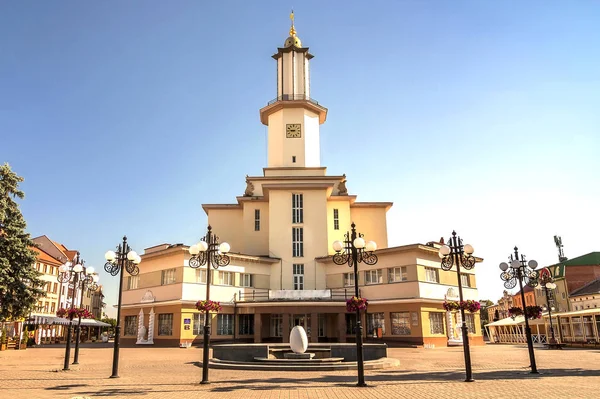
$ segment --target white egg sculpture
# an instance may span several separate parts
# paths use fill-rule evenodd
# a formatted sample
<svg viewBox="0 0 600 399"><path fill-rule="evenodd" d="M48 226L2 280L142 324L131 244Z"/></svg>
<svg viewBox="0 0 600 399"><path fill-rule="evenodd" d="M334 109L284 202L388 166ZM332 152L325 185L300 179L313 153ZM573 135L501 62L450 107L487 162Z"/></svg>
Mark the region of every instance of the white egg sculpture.
<svg viewBox="0 0 600 399"><path fill-rule="evenodd" d="M296 326L291 330L289 339L290 343L290 347L294 353L304 353L308 347L308 340L306 332L302 326Z"/></svg>

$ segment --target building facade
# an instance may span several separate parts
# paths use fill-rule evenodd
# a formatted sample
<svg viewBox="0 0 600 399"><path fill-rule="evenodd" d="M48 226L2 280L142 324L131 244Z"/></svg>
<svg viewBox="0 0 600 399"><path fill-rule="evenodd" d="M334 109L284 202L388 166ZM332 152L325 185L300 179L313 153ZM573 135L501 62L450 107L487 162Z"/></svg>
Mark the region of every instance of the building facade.
<svg viewBox="0 0 600 399"><path fill-rule="evenodd" d="M327 109L310 96L310 61L313 57L301 42L292 26L289 36L273 56L276 61L276 97L260 110L260 120L268 129L268 160L261 176L246 176L246 188L233 204L203 204L204 209L214 232L232 248L230 265L211 272L211 299L221 301L224 310L211 316L212 340L260 342L287 342L291 328L297 324L304 327L311 342L345 342L354 339L355 314L346 312L345 300L354 295L354 278L350 267L333 264L332 241L343 240L353 221L366 239L378 243L378 263L372 266L361 263L359 277L360 294L369 300L368 310L363 316L364 334L368 339L419 345L427 344L444 345L461 343L460 313L443 311L442 303L446 299L458 299L456 271L441 270L437 242L388 248L386 212L392 207L392 202L359 202L357 196L348 192L345 175L328 175L320 162L320 125L326 122ZM206 297L206 268L193 269L189 267L189 247L182 244L163 244L144 250L139 276L128 276L124 283L122 305L123 344L176 345L201 341L204 315L195 309L195 302ZM465 299L478 299L474 271L465 271L461 277ZM479 314L467 314L467 322L474 343L482 343Z"/></svg>

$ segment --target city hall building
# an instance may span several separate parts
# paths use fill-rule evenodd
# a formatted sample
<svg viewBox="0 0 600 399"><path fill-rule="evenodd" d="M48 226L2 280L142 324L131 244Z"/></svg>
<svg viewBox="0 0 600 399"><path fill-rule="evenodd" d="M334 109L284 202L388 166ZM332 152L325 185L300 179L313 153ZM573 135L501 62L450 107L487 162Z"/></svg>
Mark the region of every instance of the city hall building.
<svg viewBox="0 0 600 399"><path fill-rule="evenodd" d="M210 299L222 302L222 311L211 315L211 339L215 342L288 342L291 328L297 324L304 327L311 342L348 342L354 340L355 314L346 312L345 300L354 294L354 276L350 267L333 264L333 240L342 241L352 222L364 237L377 243L378 262L371 266L360 263L358 280L361 296L369 300L368 310L363 314L364 333L367 340L402 344L443 346L462 343L459 312L445 312L441 304L447 299L458 300L457 270L445 271L440 268L439 242L388 247L386 214L392 202L359 202L357 196L348 192L345 175L329 175L320 162L320 125L326 122L328 109L310 97L310 61L314 56L303 46L292 25L289 36L273 56L277 64L276 97L260 110L260 121L268 127L268 163L261 176L248 176L233 204L203 204L210 225L221 241L231 244L231 264L211 272ZM164 244L145 249L138 276L126 276L123 286L121 319L123 344L174 346L199 343L202 339L204 314L195 309L195 303L206 296L206 266L195 269L189 267L189 245ZM465 299L478 299L475 275L472 270L460 275ZM466 315L472 344L483 343L478 313Z"/></svg>

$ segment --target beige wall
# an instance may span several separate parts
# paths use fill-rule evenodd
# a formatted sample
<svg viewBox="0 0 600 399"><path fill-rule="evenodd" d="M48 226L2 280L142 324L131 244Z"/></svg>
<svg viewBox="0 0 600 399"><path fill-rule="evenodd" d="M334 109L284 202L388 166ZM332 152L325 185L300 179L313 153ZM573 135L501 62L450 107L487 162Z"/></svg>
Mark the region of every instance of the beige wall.
<svg viewBox="0 0 600 399"><path fill-rule="evenodd" d="M245 248L244 242L245 242L244 232L243 225L244 227L243 213L242 209L236 208L231 208L229 209L211 209L208 213L208 224L212 227L212 231L218 236L221 242L226 242L230 244L232 252L243 252ZM197 242L199 242L201 237L198 238ZM205 232L201 234L204 236Z"/></svg>
<svg viewBox="0 0 600 399"><path fill-rule="evenodd" d="M364 234L365 241L376 241L378 248L388 248L386 209L385 207L351 207L351 219L355 222L357 231L358 232Z"/></svg>
<svg viewBox="0 0 600 399"><path fill-rule="evenodd" d="M297 108L284 108L270 114L268 118L268 167L320 167L319 115L301 106ZM301 138L286 138L286 124L301 124ZM292 156L296 156L296 162L292 162Z"/></svg>
<svg viewBox="0 0 600 399"><path fill-rule="evenodd" d="M235 252L241 252L249 255L268 256L269 252L269 202L247 201L243 203L243 240L244 238L243 248ZM255 232L255 211L256 209L260 210L260 230Z"/></svg>

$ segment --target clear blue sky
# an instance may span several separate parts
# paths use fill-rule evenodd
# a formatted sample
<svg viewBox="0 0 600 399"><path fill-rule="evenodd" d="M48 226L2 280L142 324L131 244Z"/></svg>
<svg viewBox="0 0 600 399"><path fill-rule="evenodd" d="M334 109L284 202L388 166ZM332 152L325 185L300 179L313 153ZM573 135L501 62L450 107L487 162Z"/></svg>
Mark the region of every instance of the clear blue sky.
<svg viewBox="0 0 600 399"><path fill-rule="evenodd" d="M329 109L328 121L321 128L322 162L330 174L347 173L349 192L366 201L394 201L388 216L389 246L436 240L456 229L485 261L476 267L481 298L497 299L503 290L497 265L509 255L514 244L545 266L557 260L552 235L561 234L569 258L599 249L600 151L600 3L592 1L414 1L295 1L296 27L304 45L313 52L311 94ZM207 222L201 203L230 203L245 190L245 174L259 175L266 163L266 129L259 121L258 110L276 96L275 61L270 57L288 36L290 3L278 1L243 2L157 1L26 1L0 2L0 162L7 161L25 180L22 186L27 198L20 204L32 236L45 234L71 248L79 249L90 265L102 268L104 251L114 248L125 233L136 251L162 242L193 244L204 234ZM109 306L116 302L117 279L103 274Z"/></svg>

